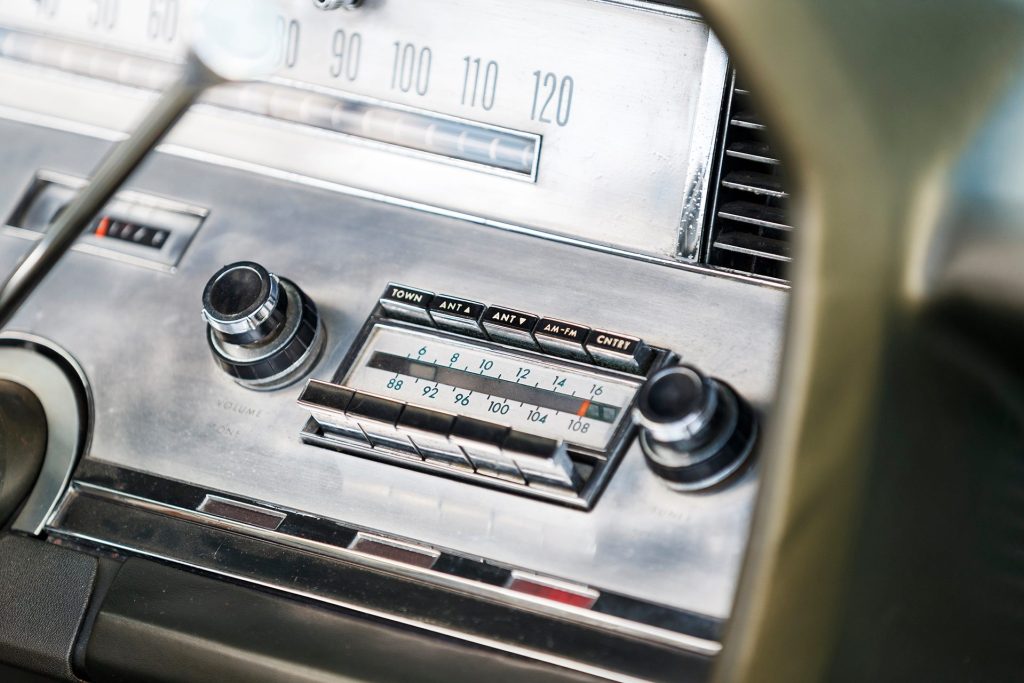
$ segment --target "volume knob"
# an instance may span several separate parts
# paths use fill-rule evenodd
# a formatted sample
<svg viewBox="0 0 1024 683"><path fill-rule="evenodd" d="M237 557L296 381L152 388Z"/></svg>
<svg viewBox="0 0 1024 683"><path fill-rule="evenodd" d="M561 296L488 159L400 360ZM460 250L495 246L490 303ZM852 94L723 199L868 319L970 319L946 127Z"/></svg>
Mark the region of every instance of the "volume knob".
<svg viewBox="0 0 1024 683"><path fill-rule="evenodd" d="M203 292L203 316L207 324L208 343L218 364L240 384L253 389L270 390L288 385L306 373L319 358L325 335L316 306L302 290L292 282L269 272L259 264L246 261L225 266L211 277Z"/></svg>
<svg viewBox="0 0 1024 683"><path fill-rule="evenodd" d="M726 383L707 377L692 366L681 365L663 369L652 376L639 392L634 418L641 427L640 442L650 468L676 489L687 491L707 488L723 481L740 468L752 452L757 436L757 423L751 407Z"/></svg>

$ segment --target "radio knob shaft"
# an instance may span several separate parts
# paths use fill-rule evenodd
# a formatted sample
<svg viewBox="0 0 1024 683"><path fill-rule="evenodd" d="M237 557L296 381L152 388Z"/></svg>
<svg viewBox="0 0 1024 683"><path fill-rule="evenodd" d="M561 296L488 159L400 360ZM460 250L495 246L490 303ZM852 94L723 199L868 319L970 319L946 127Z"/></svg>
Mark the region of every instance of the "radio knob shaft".
<svg viewBox="0 0 1024 683"><path fill-rule="evenodd" d="M268 271L258 263L243 261L224 266L208 281L202 297L202 315L207 324L208 343L217 363L240 384L253 389L270 390L288 385L306 373L318 359L324 340L324 332L316 306L297 285Z"/></svg>
<svg viewBox="0 0 1024 683"><path fill-rule="evenodd" d="M729 385L708 377L692 366L682 365L663 369L654 374L640 390L633 418L641 427L640 442L648 464L653 471L678 490L690 491L708 488L723 481L738 470L750 456L757 438L757 422L751 407Z"/></svg>

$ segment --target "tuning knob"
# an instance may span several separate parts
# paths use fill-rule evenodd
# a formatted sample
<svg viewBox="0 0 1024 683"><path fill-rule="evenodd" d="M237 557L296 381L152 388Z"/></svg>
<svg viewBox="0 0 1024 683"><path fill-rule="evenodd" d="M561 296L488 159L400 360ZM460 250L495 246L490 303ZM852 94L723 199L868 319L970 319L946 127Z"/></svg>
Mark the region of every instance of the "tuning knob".
<svg viewBox="0 0 1024 683"><path fill-rule="evenodd" d="M680 365L663 369L653 375L640 390L633 416L641 428L640 442L649 467L676 489L686 491L708 488L723 481L740 468L750 455L757 438L757 422L751 407L726 383L707 377L691 366Z"/></svg>
<svg viewBox="0 0 1024 683"><path fill-rule="evenodd" d="M203 293L203 316L207 324L208 343L218 364L240 384L253 389L268 390L287 386L309 371L320 355L325 335L316 306L308 296L294 283L269 272L259 264L252 262L238 262L221 268L209 281Z"/></svg>

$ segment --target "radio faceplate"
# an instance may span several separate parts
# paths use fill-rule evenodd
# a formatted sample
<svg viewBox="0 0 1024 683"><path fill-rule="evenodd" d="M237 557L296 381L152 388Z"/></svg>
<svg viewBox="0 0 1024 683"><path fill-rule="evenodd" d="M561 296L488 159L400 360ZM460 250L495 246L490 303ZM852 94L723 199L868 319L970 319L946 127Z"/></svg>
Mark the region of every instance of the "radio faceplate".
<svg viewBox="0 0 1024 683"><path fill-rule="evenodd" d="M332 382L309 381L298 401L313 414L301 433L305 442L355 455L577 507L590 508L635 434L631 411L644 378L675 358L668 350L648 347L641 339L554 320L389 283L377 307L365 323ZM570 328L579 345L548 345L542 353L537 337L554 332ZM452 320L453 302L466 302L460 309L473 312Z"/></svg>

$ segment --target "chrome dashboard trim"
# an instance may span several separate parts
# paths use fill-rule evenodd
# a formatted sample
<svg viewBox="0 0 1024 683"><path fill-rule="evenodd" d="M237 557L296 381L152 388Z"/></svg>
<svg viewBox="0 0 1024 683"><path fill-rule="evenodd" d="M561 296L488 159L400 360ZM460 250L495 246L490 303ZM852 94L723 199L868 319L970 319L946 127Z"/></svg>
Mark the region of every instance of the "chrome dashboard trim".
<svg viewBox="0 0 1024 683"><path fill-rule="evenodd" d="M447 551L409 542L409 546L445 562L449 568L435 567L434 563L405 562L354 549L358 538L381 539L402 548L406 541L359 527L348 527L286 509L215 493L96 462L85 464L45 528L51 539L157 559L440 634L617 681L670 680L687 668L708 666L721 647L717 640L637 622L610 611L559 603L509 588L517 577L601 600L602 591L516 567L504 569L504 574L481 581L451 573L452 557ZM283 520L276 530L262 523L251 524L197 510L213 496ZM422 590L437 591L433 599L459 601L463 608L452 612L435 610L422 601ZM682 621L700 630L720 633L720 624L695 615ZM400 598L414 584L421 597ZM253 572L258 566L280 567L278 572ZM302 579L292 573L296 562L303 564ZM508 638L524 629L532 636ZM545 636L545 628L554 628L557 635ZM327 534L338 542L318 541ZM301 532L304 524L311 524L308 535ZM154 532L138 536L140 528ZM345 533L330 532L332 525Z"/></svg>
<svg viewBox="0 0 1024 683"><path fill-rule="evenodd" d="M81 368L72 356L49 340L27 333L11 331L0 334L0 379L13 381L26 387L36 395L43 407L47 421L48 436L43 465L37 480L26 501L12 523L13 530L34 535L42 533L46 520L52 515L67 487L80 454L86 447L91 405L88 395L88 386ZM33 348L38 347L59 358L64 367ZM69 374L81 385L75 387Z"/></svg>
<svg viewBox="0 0 1024 683"><path fill-rule="evenodd" d="M82 495L90 496L195 523L232 532L360 565L437 586L508 603L517 608L549 616L565 618L619 635L643 638L647 641L678 648L704 656L712 656L721 651L721 645L718 641L653 626L596 611L561 604L498 586L438 572L424 567L313 540L266 527L246 523L196 509L190 509L145 496L114 489L84 480L75 480L57 507L48 516L45 528L48 533L64 536L81 536L78 532L64 528L62 519L71 505ZM143 545L99 533L91 538L100 545L113 543L130 552L147 553ZM177 563L184 563L200 569L213 570L209 565L194 558L181 557L172 546L165 546L160 556ZM286 518L289 511L274 508L268 504L241 501L210 492L204 496L228 500L236 505L275 512ZM537 574L528 568L510 568L511 574L540 578L554 585L578 586L573 581ZM385 535L377 531L358 529L356 534L385 538L415 548L424 548L418 543ZM273 578L268 576L267 581L283 590L289 590ZM312 598L330 601L330 595L311 593ZM391 612L380 612L382 616L392 617ZM321 524L332 524L331 520L320 520ZM594 588L595 596L602 591Z"/></svg>
<svg viewBox="0 0 1024 683"><path fill-rule="evenodd" d="M723 99L727 92L709 88L702 88L693 130L683 207L679 228L679 239L677 256L681 259L693 262L702 260L701 248L709 223L710 212L714 207L712 200L714 174L722 115ZM702 83L722 83L724 88L729 76L729 58L716 35L710 31L702 76Z"/></svg>

